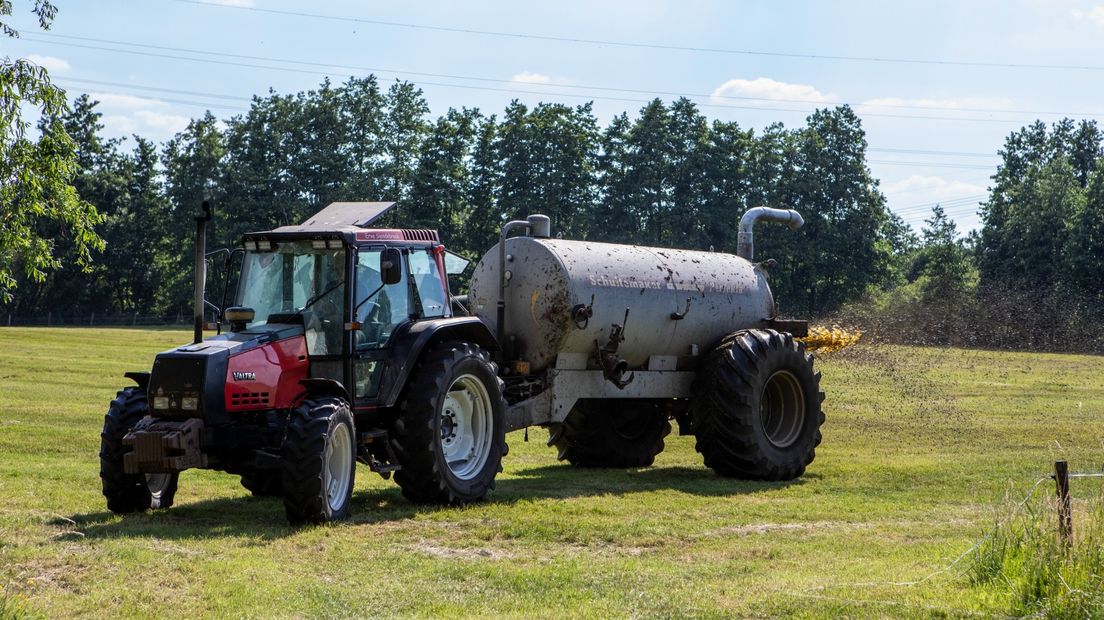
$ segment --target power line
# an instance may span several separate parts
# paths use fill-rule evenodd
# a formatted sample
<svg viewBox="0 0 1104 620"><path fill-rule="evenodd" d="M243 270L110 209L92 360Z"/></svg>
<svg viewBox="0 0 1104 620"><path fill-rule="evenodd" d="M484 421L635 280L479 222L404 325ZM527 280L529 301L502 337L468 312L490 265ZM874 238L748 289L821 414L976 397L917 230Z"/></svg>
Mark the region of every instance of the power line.
<svg viewBox="0 0 1104 620"><path fill-rule="evenodd" d="M917 110L1044 115L1055 116L1104 117L1104 112L1084 112L1007 109L877 103L775 98L709 94L659 90L585 85L532 83L531 86L585 90L728 100L790 103L860 107ZM383 73L395 75L415 75L425 77L512 84L517 83L511 79L436 73L311 61L174 47L51 33L38 33L45 37L184 53L227 58L291 64L329 69L349 69L371 73ZM29 41L46 42L40 39L24 37ZM93 47L107 51L124 51ZM57 45L66 45L58 41Z"/></svg>
<svg viewBox="0 0 1104 620"><path fill-rule="evenodd" d="M931 155L961 157L994 158L1001 157L998 153L963 152L953 151L931 150L909 149L881 148L871 148L866 149L869 151L904 154Z"/></svg>
<svg viewBox="0 0 1104 620"><path fill-rule="evenodd" d="M976 204L972 204L960 205L952 207L945 207L943 203L939 202L933 202L927 208L908 211L897 209L890 209L893 213L906 220L914 220L927 217L932 213L935 206L940 206L943 210L945 215L949 217L959 217L977 214L980 210L980 205Z"/></svg>
<svg viewBox="0 0 1104 620"><path fill-rule="evenodd" d="M1075 70L1104 71L1104 66L994 62L930 59L814 54L702 47L545 35L441 26L312 13L219 3L201 0L173 0L180 3L304 18L367 24L390 27L506 38L538 40L568 43L692 52L840 61L924 65L1056 70Z"/></svg>
<svg viewBox="0 0 1104 620"><path fill-rule="evenodd" d="M955 203L963 203L981 200L988 197L988 194L980 194L978 195L973 195L947 199L940 201L920 203L904 207L900 210L907 210L917 208L927 208L939 204L945 206Z"/></svg>
<svg viewBox="0 0 1104 620"><path fill-rule="evenodd" d="M872 164L909 166L920 167L947 168L970 170L996 170L996 164L987 166L987 165L962 164L950 163L928 162L897 161L889 160L875 160L871 159L866 162Z"/></svg>
<svg viewBox="0 0 1104 620"><path fill-rule="evenodd" d="M219 65L289 72L319 76L331 73L284 67L202 58L196 58L135 50L118 49L99 46L40 39L32 37L23 37L23 40L61 46L104 51L148 57L161 58ZM648 104L652 99L636 99L632 98L545 91L538 91L425 81L419 81L418 86L434 86L472 90L543 96L572 97L588 100L601 100ZM920 120L954 121L1011 124L1021 125L1030 122L1023 119L1003 119L968 117L913 115L863 112L862 116L869 117L894 118ZM767 106L752 106L697 102L698 107L809 114L814 110ZM337 65L326 65L332 67Z"/></svg>

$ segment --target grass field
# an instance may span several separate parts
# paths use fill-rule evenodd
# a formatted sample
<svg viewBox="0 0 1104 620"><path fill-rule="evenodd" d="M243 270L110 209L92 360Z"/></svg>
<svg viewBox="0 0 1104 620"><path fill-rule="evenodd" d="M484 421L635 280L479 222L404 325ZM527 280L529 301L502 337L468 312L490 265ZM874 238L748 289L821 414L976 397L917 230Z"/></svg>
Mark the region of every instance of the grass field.
<svg viewBox="0 0 1104 620"><path fill-rule="evenodd" d="M966 561L941 572L989 531L1000 505L1023 494L1062 457L1076 470L1098 469L1104 459L1104 374L1100 357L893 347L857 346L821 360L827 420L817 459L803 479L784 485L719 479L703 466L690 437L671 436L652 469L585 471L558 464L540 429L509 435L510 453L489 502L462 509L419 508L403 501L395 485L359 467L351 521L329 527L288 528L279 500L251 498L232 475L203 471L184 472L175 508L122 518L107 512L99 488L97 452L103 414L126 370L148 368L154 353L189 340L186 331L4 328L0 334L0 618L27 613L47 616L242 617L459 616L531 617L932 616L1002 615L1012 594L1002 585L973 586L963 574ZM1095 494L1100 482L1077 480L1074 496Z"/></svg>

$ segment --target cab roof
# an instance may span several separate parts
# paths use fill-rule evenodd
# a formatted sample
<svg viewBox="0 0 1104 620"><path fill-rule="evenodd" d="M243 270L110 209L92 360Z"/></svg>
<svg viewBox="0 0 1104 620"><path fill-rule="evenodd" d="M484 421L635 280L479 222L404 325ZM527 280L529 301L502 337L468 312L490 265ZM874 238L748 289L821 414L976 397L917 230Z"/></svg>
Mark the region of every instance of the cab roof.
<svg viewBox="0 0 1104 620"><path fill-rule="evenodd" d="M366 228L381 217L395 206L396 202L333 202L300 224L280 227L270 232L277 233L306 233L329 232L347 232L351 228Z"/></svg>
<svg viewBox="0 0 1104 620"><path fill-rule="evenodd" d="M436 230L386 229L372 229L368 227L396 206L396 202L333 202L300 224L279 227L270 231L247 233L244 238L272 237L279 238L321 238L339 235L351 243L373 241L406 241L435 243L440 241Z"/></svg>

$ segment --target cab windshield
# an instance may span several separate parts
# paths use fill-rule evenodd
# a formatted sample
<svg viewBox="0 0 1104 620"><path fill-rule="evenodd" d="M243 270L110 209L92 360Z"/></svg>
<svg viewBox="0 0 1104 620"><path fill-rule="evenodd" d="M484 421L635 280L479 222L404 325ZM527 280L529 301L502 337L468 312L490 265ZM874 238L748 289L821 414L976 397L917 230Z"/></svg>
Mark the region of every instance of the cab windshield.
<svg viewBox="0 0 1104 620"><path fill-rule="evenodd" d="M235 305L252 308L256 313L252 325L268 322L270 315L301 313L306 334L308 350L311 355L340 355L344 320L343 305L345 297L345 251L341 249L314 248L311 241L293 241L289 242L274 242L272 251L245 252Z"/></svg>

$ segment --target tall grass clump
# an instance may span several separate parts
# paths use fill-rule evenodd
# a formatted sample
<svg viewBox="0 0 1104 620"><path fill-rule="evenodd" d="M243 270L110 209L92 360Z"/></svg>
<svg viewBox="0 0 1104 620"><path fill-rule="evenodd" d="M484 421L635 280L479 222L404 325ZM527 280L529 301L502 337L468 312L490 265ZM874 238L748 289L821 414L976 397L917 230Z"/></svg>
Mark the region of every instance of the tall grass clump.
<svg viewBox="0 0 1104 620"><path fill-rule="evenodd" d="M45 617L43 615L33 610L18 600L6 595L0 590L0 620L38 620Z"/></svg>
<svg viewBox="0 0 1104 620"><path fill-rule="evenodd" d="M1067 546L1058 535L1057 499L1035 495L1022 503L1010 504L978 546L968 573L973 584L992 587L1007 595L1010 615L1055 618L1104 618L1104 494L1098 493L1087 501L1075 501L1073 515L1073 541Z"/></svg>

